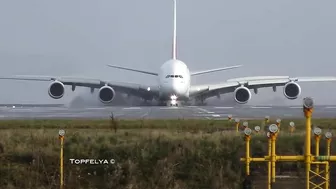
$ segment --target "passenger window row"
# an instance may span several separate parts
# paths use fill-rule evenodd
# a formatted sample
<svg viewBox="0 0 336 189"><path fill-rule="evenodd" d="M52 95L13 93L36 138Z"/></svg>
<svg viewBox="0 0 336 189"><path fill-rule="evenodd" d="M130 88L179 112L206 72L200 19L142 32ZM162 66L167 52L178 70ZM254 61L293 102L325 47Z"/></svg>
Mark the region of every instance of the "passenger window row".
<svg viewBox="0 0 336 189"><path fill-rule="evenodd" d="M166 78L183 78L182 75L167 75Z"/></svg>

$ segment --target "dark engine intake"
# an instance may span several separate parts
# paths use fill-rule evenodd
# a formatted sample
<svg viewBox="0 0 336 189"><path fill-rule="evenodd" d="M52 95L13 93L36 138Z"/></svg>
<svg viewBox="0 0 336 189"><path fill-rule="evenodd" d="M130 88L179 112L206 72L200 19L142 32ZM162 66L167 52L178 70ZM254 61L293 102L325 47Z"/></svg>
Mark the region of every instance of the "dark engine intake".
<svg viewBox="0 0 336 189"><path fill-rule="evenodd" d="M104 86L99 89L99 94L98 92L99 98L99 99L101 102L106 104L112 102L112 100L113 100L115 96L115 92L113 88L108 86Z"/></svg>
<svg viewBox="0 0 336 189"><path fill-rule="evenodd" d="M59 99L63 97L64 95L65 89L64 84L58 81L54 81L56 82L51 83L49 87L48 93L51 98L55 99Z"/></svg>
<svg viewBox="0 0 336 189"><path fill-rule="evenodd" d="M286 98L291 99L296 99L301 93L301 88L297 83L293 82L291 82L287 83L284 87L284 88L283 92Z"/></svg>
<svg viewBox="0 0 336 189"><path fill-rule="evenodd" d="M234 94L235 101L240 104L244 104L248 102L251 98L251 93L249 89L245 87L239 87L235 89Z"/></svg>

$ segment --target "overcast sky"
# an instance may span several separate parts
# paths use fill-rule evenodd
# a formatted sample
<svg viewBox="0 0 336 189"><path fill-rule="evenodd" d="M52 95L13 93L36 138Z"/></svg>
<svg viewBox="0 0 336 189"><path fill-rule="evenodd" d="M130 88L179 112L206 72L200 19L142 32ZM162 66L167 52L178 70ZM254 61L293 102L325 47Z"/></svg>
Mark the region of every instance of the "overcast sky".
<svg viewBox="0 0 336 189"><path fill-rule="evenodd" d="M71 0L46 1L42 0L2 0L0 4L0 75L32 74L53 75L73 75L121 81L140 82L155 84L156 80L154 76L117 70L105 67L108 63L154 71L157 71L163 62L169 59L171 54L172 22L172 0L119 0ZM265 75L314 76L335 76L336 48L336 14L335 10L336 2L332 1L298 0L265 1L257 0L252 1L200 0L178 0L177 13L178 57L188 65L191 71L195 71L239 64L244 64L241 68L217 73L193 77L192 84L200 84L221 82L234 77ZM72 99L78 92L74 93L68 88L65 98L58 100L51 99L46 92L49 83L39 82L8 81L0 81L1 88L0 103L64 103ZM332 83L316 83L302 84L302 96L313 96L318 104L336 103L336 82ZM270 88L261 90L258 95L253 95L251 103L267 103L274 99L282 100L286 103L300 104L302 98L294 101L286 100L282 93L282 88L275 94Z"/></svg>

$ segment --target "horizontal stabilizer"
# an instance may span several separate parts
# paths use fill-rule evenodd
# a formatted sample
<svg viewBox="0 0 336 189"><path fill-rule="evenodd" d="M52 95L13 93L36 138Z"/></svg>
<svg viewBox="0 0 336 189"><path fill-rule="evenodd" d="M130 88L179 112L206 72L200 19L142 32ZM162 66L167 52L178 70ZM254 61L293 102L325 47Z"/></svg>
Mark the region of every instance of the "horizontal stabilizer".
<svg viewBox="0 0 336 189"><path fill-rule="evenodd" d="M113 68L114 68L126 70L135 72L147 74L152 75L158 76L158 73L151 72L142 70L135 69L123 67L114 65L106 65Z"/></svg>
<svg viewBox="0 0 336 189"><path fill-rule="evenodd" d="M237 66L232 66L220 68L213 69L201 71L196 72L192 72L191 75L192 76L204 74L209 73L221 71L226 70L237 68L243 66L241 65L235 65Z"/></svg>

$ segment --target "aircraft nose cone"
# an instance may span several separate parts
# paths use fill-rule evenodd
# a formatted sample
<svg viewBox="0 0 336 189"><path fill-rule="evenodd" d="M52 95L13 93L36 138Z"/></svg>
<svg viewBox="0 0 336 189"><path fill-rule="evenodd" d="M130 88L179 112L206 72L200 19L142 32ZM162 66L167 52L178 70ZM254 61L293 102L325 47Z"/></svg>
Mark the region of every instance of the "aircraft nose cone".
<svg viewBox="0 0 336 189"><path fill-rule="evenodd" d="M184 84L179 82L176 82L174 83L172 88L174 93L180 95L185 93L186 92L186 88Z"/></svg>

